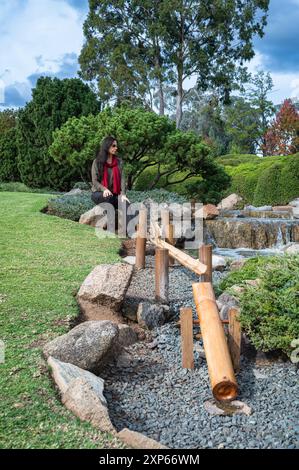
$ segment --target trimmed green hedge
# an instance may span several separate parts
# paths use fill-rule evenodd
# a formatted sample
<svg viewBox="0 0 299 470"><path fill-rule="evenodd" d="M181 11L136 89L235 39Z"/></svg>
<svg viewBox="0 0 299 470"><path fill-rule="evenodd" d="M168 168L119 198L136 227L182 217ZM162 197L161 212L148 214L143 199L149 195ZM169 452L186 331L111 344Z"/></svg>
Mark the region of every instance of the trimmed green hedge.
<svg viewBox="0 0 299 470"><path fill-rule="evenodd" d="M258 162L262 159L256 155L248 154L228 154L216 158L216 162L219 164L226 166L237 166L241 164L248 163L260 163Z"/></svg>
<svg viewBox="0 0 299 470"><path fill-rule="evenodd" d="M219 286L222 291L226 290L239 298L241 310L240 315L240 321L244 331L246 332L252 343L256 348L265 352L273 350L281 350L290 356L292 351L291 344L292 340L299 338L299 255L284 255L275 257L261 257L248 260L240 271L229 274L227 278L221 282ZM243 284L246 279L255 279L260 278L261 283L256 287ZM229 288L234 284L243 285L245 290L238 294Z"/></svg>
<svg viewBox="0 0 299 470"><path fill-rule="evenodd" d="M20 177L17 165L17 156L16 133L16 128L14 127L0 135L0 181L16 181L20 180Z"/></svg>
<svg viewBox="0 0 299 470"><path fill-rule="evenodd" d="M232 178L231 186L225 191L225 196L232 193L236 193L243 197L245 204L252 204L256 206L267 204L275 205L286 204L299 195L299 153L291 156L280 156L259 158L252 163L243 163L237 166L225 166L225 170Z"/></svg>

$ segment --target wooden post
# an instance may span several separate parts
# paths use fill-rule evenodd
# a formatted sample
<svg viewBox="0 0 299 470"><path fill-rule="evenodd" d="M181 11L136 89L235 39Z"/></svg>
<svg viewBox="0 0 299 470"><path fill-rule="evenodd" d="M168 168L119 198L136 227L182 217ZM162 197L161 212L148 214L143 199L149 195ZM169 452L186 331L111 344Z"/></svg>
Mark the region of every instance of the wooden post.
<svg viewBox="0 0 299 470"><path fill-rule="evenodd" d="M174 228L173 224L170 223L170 214L169 209L162 209L161 212L161 220L162 232L163 236L165 239L165 241L174 246ZM170 254L169 256L169 266L171 266L175 264L175 260Z"/></svg>
<svg viewBox="0 0 299 470"><path fill-rule="evenodd" d="M144 269L145 267L145 252L146 248L147 226L147 210L148 209L144 208L139 210L139 223L137 227L136 250L136 254L135 267L138 269Z"/></svg>
<svg viewBox="0 0 299 470"><path fill-rule="evenodd" d="M168 294L169 284L168 271L169 261L168 250L161 248L156 247L155 256L155 296L156 300L160 302L164 302L168 303Z"/></svg>
<svg viewBox="0 0 299 470"><path fill-rule="evenodd" d="M228 343L232 361L233 365L235 371L238 372L240 368L240 363L241 341L241 326L238 318L239 314L239 309L234 307L230 307L228 315L229 319L228 336Z"/></svg>
<svg viewBox="0 0 299 470"><path fill-rule="evenodd" d="M193 342L193 321L192 308L189 307L185 308L181 308L180 311L181 338L182 362L182 367L189 369L194 369L194 365Z"/></svg>
<svg viewBox="0 0 299 470"><path fill-rule="evenodd" d="M195 303L199 319L210 379L213 394L216 399L220 401L230 401L236 398L238 390L231 359L223 327L219 315L212 284L208 282L199 282L192 285Z"/></svg>
<svg viewBox="0 0 299 470"><path fill-rule="evenodd" d="M212 284L212 250L213 246L211 245L204 245L204 244L199 247L199 261L207 266L207 271L203 274L201 276L200 280L203 282L211 282Z"/></svg>

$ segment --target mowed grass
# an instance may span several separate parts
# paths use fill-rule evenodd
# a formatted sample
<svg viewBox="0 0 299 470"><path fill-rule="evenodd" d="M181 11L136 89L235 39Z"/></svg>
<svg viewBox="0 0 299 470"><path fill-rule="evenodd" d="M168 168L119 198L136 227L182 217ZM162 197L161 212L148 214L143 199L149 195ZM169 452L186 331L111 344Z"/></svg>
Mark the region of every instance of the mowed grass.
<svg viewBox="0 0 299 470"><path fill-rule="evenodd" d="M1 259L0 282L0 338L5 344L5 363L0 364L0 448L119 448L123 446L111 436L100 432L87 423L83 423L60 404L59 395L52 382L47 365L42 356L41 350L44 343L69 330L71 320L78 316L78 307L74 295L87 275L98 264L119 262L118 250L120 246L119 239L98 239L93 228L60 218L46 215L40 212L47 202L49 195L11 192L1 192L0 197L0 251Z"/></svg>

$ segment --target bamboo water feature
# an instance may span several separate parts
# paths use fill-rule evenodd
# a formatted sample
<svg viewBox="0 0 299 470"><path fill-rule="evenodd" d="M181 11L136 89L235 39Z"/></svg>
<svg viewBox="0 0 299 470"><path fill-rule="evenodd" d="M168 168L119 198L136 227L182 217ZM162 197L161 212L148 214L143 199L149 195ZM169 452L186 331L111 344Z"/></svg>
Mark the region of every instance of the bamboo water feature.
<svg viewBox="0 0 299 470"><path fill-rule="evenodd" d="M170 243L169 232L170 221L168 213L164 214L162 220L162 231L157 223L151 223L151 242L156 246L155 265L155 288L157 301L168 302L169 272L169 261L170 257L195 273L200 277L200 282L192 284L194 300L199 320L193 320L191 307L181 309L181 323L182 349L183 367L194 368L193 351L193 324L199 324L203 341L213 396L220 401L230 401L236 398L238 391L234 370L238 370L240 355L240 348L241 332L236 311L230 312L229 335L229 346L226 338L222 322L220 318L212 284L212 245L202 245L199 250L199 260L195 259L178 249ZM138 232L136 244L136 267L145 268L145 244L147 213L146 209L140 212ZM165 237L168 241L162 239L162 232ZM230 349L233 359L233 363L230 353Z"/></svg>
<svg viewBox="0 0 299 470"><path fill-rule="evenodd" d="M224 331L220 318L212 285L210 282L199 282L192 285L195 304L199 319L210 379L213 394L216 399L220 401L230 401L236 398L238 390L231 359Z"/></svg>

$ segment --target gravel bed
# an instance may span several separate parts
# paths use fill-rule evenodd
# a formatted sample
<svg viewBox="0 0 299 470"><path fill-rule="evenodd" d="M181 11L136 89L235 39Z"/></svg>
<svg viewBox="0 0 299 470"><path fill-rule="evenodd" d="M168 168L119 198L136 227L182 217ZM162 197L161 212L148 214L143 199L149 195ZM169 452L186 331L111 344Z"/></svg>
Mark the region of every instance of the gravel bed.
<svg viewBox="0 0 299 470"><path fill-rule="evenodd" d="M152 342L142 342L129 346L116 364L111 364L102 371L101 376L105 381L105 395L107 399L112 422L118 430L127 427L151 437L172 448L291 448L298 448L299 414L299 372L296 366L289 362L279 362L261 366L246 357L242 357L241 370L237 377L238 384L240 389L238 398L252 408L252 415L212 416L206 410L203 403L212 398L206 362L198 349L202 344L195 340L195 370L181 369L180 333L175 321L151 331ZM191 285L199 278L183 267L176 266L170 269L169 283L171 307L177 316L181 306L194 306ZM150 268L153 261L152 257L147 257L148 269L135 273L130 288L130 295L152 299L154 286L154 270ZM224 273L214 273L214 285Z"/></svg>

